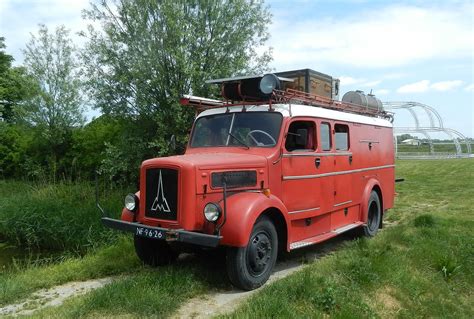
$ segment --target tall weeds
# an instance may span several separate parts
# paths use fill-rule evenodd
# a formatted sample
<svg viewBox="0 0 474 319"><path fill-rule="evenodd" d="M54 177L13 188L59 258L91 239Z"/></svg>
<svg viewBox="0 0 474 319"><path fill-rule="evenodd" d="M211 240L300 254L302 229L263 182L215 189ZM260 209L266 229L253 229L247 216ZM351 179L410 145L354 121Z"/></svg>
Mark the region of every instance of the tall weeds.
<svg viewBox="0 0 474 319"><path fill-rule="evenodd" d="M94 247L114 241L117 233L104 228L100 222L101 215L95 204L95 192L94 185L88 182L74 182L63 181L55 184L47 183L37 183L13 181L0 181L0 238L18 246L38 250L54 250L65 251L82 254ZM103 186L101 190L101 202L104 207L115 216L119 216L125 191L120 189L113 189Z"/></svg>

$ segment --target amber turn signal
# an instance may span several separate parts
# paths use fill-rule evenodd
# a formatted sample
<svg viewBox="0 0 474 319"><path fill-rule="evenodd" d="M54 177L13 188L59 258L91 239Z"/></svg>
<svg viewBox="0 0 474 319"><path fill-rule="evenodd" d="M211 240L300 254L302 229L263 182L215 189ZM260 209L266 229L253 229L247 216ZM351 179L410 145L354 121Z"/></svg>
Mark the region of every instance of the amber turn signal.
<svg viewBox="0 0 474 319"><path fill-rule="evenodd" d="M269 188L265 188L267 189L263 189L262 193L266 196L269 197L270 197L271 193L271 192Z"/></svg>

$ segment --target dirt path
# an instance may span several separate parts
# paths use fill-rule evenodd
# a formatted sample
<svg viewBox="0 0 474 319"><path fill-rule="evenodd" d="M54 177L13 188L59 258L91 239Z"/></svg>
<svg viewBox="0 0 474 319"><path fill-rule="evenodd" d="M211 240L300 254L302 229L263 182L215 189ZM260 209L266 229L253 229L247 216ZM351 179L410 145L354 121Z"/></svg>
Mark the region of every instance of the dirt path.
<svg viewBox="0 0 474 319"><path fill-rule="evenodd" d="M177 311L173 318L207 318L218 315L233 312L243 301L263 288L260 288L252 291L244 291L235 289L223 291L219 291L211 293L191 299L181 307ZM338 236L324 243L314 246L312 246L298 250L291 254L286 260L278 262L273 273L266 285L275 281L283 278L303 268L306 263L314 261L334 251L344 242L349 239L345 236Z"/></svg>
<svg viewBox="0 0 474 319"><path fill-rule="evenodd" d="M46 307L60 305L67 299L71 297L81 295L104 286L112 282L114 278L110 277L80 282L72 282L59 286L48 289L42 289L32 294L27 300L20 303L8 305L4 307L0 308L0 316L8 315L13 316L26 315L30 315L37 311Z"/></svg>

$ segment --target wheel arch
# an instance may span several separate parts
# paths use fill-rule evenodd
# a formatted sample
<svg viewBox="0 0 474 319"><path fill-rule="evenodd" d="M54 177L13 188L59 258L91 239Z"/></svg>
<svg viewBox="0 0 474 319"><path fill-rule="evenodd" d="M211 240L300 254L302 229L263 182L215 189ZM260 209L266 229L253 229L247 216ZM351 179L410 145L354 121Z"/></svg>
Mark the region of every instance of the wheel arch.
<svg viewBox="0 0 474 319"><path fill-rule="evenodd" d="M288 238L288 225L286 220L282 212L278 208L274 207L270 207L261 213L259 217L263 216L267 216L273 223L276 229L278 237L278 245L279 251L289 251Z"/></svg>
<svg viewBox="0 0 474 319"><path fill-rule="evenodd" d="M381 207L381 212L383 216L384 210L383 197L381 188L379 184L375 184L372 189L372 190L376 192L379 198L380 203Z"/></svg>
<svg viewBox="0 0 474 319"><path fill-rule="evenodd" d="M372 178L367 183L363 193L361 207L361 217L362 222L366 223L367 222L367 218L368 202L372 191L375 191L378 195L381 207L381 213L383 218L384 207L383 200L383 194L381 186L378 180ZM379 227L381 228L382 224L382 217L381 220Z"/></svg>
<svg viewBox="0 0 474 319"><path fill-rule="evenodd" d="M253 193L247 192L230 196L227 200L227 220L225 224L222 228L221 234L223 237L221 244L229 246L242 247L247 245L253 227L257 220L261 216L268 216L274 224L279 236L279 245L281 236L286 242L284 247L288 247L288 228L289 222L285 216L286 208L279 198L273 195L267 197L261 193ZM285 234L282 236L279 234Z"/></svg>

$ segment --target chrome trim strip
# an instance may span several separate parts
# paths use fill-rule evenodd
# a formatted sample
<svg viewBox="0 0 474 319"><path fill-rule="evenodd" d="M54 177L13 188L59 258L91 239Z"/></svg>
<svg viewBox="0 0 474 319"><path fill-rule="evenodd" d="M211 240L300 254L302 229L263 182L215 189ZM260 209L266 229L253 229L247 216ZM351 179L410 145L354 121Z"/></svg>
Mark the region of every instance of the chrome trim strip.
<svg viewBox="0 0 474 319"><path fill-rule="evenodd" d="M312 242L302 241L298 242L292 243L290 245L290 250L291 250L307 246L312 244Z"/></svg>
<svg viewBox="0 0 474 319"><path fill-rule="evenodd" d="M332 231L334 233L340 234L351 229L361 226L362 224L357 223L353 223L339 228Z"/></svg>
<svg viewBox="0 0 474 319"><path fill-rule="evenodd" d="M343 202L336 204L335 204L332 206L336 207L351 203L353 201L351 200Z"/></svg>
<svg viewBox="0 0 474 319"><path fill-rule="evenodd" d="M293 214L305 212L309 211L318 210L321 208L319 207L314 207L316 208L311 208L307 209L299 210L288 212L288 214Z"/></svg>
<svg viewBox="0 0 474 319"><path fill-rule="evenodd" d="M291 180L308 179L325 177L330 176L341 175L345 174L362 172L367 171L382 169L389 168L393 168L396 166L394 165L383 165L385 166L380 166L368 168L359 169L344 171L334 172L321 174L313 175L309 175L289 176L283 176L283 180Z"/></svg>
<svg viewBox="0 0 474 319"><path fill-rule="evenodd" d="M283 154L283 157L316 157L335 156L349 156L353 154L350 152L329 153L313 153L309 152L307 153L297 153L293 154L287 153Z"/></svg>
<svg viewBox="0 0 474 319"><path fill-rule="evenodd" d="M377 144L381 143L379 141L369 140L361 140L358 142L363 143L370 143Z"/></svg>

